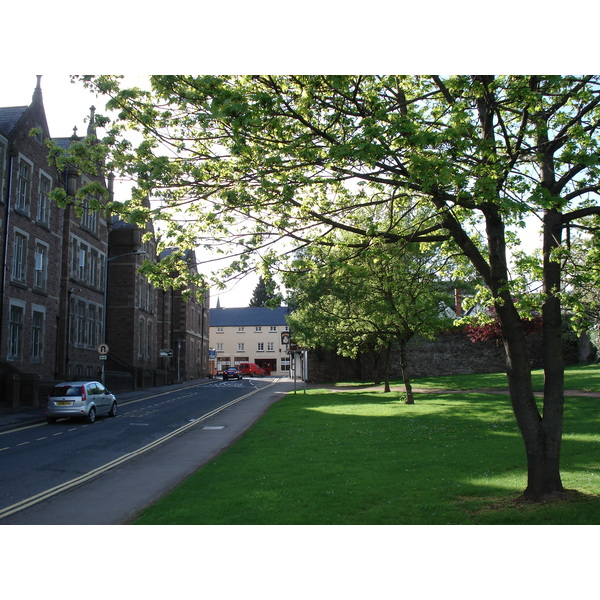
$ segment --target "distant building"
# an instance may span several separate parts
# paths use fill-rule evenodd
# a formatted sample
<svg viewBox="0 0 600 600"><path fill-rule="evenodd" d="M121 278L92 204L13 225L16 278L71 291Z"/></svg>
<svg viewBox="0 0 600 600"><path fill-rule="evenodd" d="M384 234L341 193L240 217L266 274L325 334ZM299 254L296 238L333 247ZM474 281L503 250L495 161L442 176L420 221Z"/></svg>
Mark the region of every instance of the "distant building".
<svg viewBox="0 0 600 600"><path fill-rule="evenodd" d="M286 346L282 343L281 334L289 331L286 319L289 310L286 306L272 309L263 307L223 308L219 307L210 310L210 347L215 358L211 360L211 367L216 371L245 362L253 362L273 375L288 375L290 370L290 359Z"/></svg>
<svg viewBox="0 0 600 600"><path fill-rule="evenodd" d="M210 297L208 288L199 289L192 287L186 294L183 289L168 289L159 291L159 325L162 342L162 348L172 350L172 357L164 360L167 366L170 381L183 381L207 376L210 372L208 359L209 351L209 313ZM197 261L194 251L188 250L181 255L192 275L197 273ZM175 248L162 253L159 258L163 259L165 255L181 252Z"/></svg>

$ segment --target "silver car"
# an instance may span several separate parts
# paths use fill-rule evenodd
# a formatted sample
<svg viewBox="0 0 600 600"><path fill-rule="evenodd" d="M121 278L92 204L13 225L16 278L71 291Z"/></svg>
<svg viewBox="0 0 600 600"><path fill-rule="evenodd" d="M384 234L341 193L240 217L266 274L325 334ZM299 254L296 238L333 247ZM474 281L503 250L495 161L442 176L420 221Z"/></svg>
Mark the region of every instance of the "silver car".
<svg viewBox="0 0 600 600"><path fill-rule="evenodd" d="M57 384L49 395L46 410L46 418L48 423L55 423L58 418L80 417L86 419L88 423L93 423L98 415L106 414L111 417L115 417L117 413L117 402L115 396L106 389L99 381L74 381Z"/></svg>

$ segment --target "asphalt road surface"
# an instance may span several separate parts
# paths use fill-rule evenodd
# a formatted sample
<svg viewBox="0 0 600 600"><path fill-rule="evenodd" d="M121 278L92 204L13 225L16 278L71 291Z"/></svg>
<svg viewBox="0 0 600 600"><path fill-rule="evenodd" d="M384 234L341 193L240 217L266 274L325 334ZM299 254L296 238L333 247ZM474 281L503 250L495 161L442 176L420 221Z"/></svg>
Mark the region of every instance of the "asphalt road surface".
<svg viewBox="0 0 600 600"><path fill-rule="evenodd" d="M140 510L156 501L232 443L263 414L268 407L293 388L292 382L266 378L227 381L213 380L181 389L170 390L121 403L117 417L98 418L92 425L76 420L60 420L53 425L39 423L0 434L0 524L71 524L75 525L120 524L131 521Z"/></svg>

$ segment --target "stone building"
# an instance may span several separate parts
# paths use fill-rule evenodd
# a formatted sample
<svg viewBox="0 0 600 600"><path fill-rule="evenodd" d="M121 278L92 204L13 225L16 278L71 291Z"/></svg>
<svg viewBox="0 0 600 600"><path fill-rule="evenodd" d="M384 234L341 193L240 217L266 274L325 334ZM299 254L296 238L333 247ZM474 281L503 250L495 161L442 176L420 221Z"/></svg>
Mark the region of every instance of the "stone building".
<svg viewBox="0 0 600 600"><path fill-rule="evenodd" d="M162 349L171 351L171 355L162 358L165 364L162 371L166 371L169 381L182 381L209 376L208 356L209 352L210 316L210 299L208 287L200 288L193 286L187 291L180 288L161 290L158 297L160 337L163 345ZM193 276L197 273L197 259L194 251L189 250L182 253L175 248L161 253L160 260L173 253L180 254Z"/></svg>
<svg viewBox="0 0 600 600"><path fill-rule="evenodd" d="M137 270L145 257L156 261L155 242L141 239L146 230L124 225L90 204L93 199L75 201L75 195L86 182L98 182L112 195L112 177L104 175L101 164L94 173L81 173L73 166L59 169L49 164L48 138L68 153L83 139L74 132L71 137L51 138L43 103L41 80L39 76L31 103L23 106L0 108L0 263L3 267L0 283L0 407L38 406L43 402L48 389L61 380L106 378L107 386L112 381L121 389L206 376L208 361L208 291L204 291L203 301L187 300L181 290L155 290ZM62 188L68 197L65 206L58 206L50 197L51 190ZM86 135L89 141L95 137L95 110L92 106ZM160 350L178 347L177 361L160 356ZM98 348L107 343L109 347L108 360L100 360ZM195 259L189 254L190 268L196 268Z"/></svg>
<svg viewBox="0 0 600 600"><path fill-rule="evenodd" d="M103 298L103 263L107 247L106 221L101 214L84 208L81 218L76 216L72 203L63 209L50 200L50 192L60 186L71 198L86 180L104 181L100 173L81 175L74 170L59 171L49 164L46 141L50 136L44 108L39 76L30 105L0 109L0 252L3 271L0 284L0 376L4 393L0 401L4 405L38 404L40 387L49 387L56 379L95 376L98 364L95 348L100 333ZM59 138L54 141L65 149L80 139L75 134L69 138ZM93 133L94 119L92 111L88 133Z"/></svg>

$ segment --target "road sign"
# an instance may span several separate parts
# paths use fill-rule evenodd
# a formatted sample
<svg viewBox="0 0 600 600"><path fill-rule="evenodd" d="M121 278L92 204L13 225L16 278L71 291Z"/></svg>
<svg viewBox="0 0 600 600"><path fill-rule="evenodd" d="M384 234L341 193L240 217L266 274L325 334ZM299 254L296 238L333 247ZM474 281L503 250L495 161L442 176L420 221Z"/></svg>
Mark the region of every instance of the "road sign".
<svg viewBox="0 0 600 600"><path fill-rule="evenodd" d="M104 355L108 354L109 350L109 346L106 344L100 344L97 349L97 350L100 355Z"/></svg>
<svg viewBox="0 0 600 600"><path fill-rule="evenodd" d="M169 358L173 356L173 350L171 349L160 349L159 352L159 356L162 357Z"/></svg>
<svg viewBox="0 0 600 600"><path fill-rule="evenodd" d="M107 355L101 354L100 356L99 354L99 359L102 360L107 360Z"/></svg>

